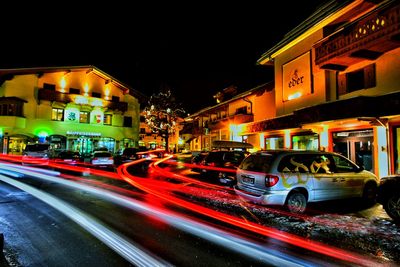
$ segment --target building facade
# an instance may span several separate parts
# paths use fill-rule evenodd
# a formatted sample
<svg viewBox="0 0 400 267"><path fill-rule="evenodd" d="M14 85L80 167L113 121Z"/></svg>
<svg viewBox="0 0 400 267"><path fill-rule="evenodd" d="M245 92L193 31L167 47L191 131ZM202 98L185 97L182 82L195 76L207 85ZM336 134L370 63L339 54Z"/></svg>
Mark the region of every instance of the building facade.
<svg viewBox="0 0 400 267"><path fill-rule="evenodd" d="M256 121L261 121L267 119L275 118L275 100L273 90L274 86L273 81L256 87L227 99L220 96L224 93L220 92L216 94L218 104L201 110L185 118L185 125L181 132L181 137L188 145L184 148L196 151L208 151L212 149L211 145L214 140L229 140L245 142L253 144L255 150L263 146L263 140L260 141L260 135L256 132L250 132L244 134L244 126L248 123ZM223 91L232 91L223 89Z"/></svg>
<svg viewBox="0 0 400 267"><path fill-rule="evenodd" d="M334 151L342 154L381 177L389 174L400 173L400 74L400 2L395 0L383 1L353 0L338 1L333 0L322 4L313 14L287 34L283 39L261 56L257 63L261 65L272 65L274 69L274 88L263 94L252 94L250 89L246 98L238 96L231 101L201 110L188 118L197 121L190 144L192 150L208 149L212 139L246 141L252 143L256 149L285 148ZM243 120L234 120L242 106L247 118Z"/></svg>
<svg viewBox="0 0 400 267"><path fill-rule="evenodd" d="M144 95L122 83L116 79L93 66L74 66L68 67L13 69L6 69L0 70L0 150L2 154L21 154L28 142L50 143L53 151L69 149L85 154L90 154L95 148L106 147L109 151L114 152L125 147L137 147L139 139L139 126L140 102L145 99Z"/></svg>
<svg viewBox="0 0 400 267"><path fill-rule="evenodd" d="M283 40L262 55L258 61L260 65L273 64L274 68L276 116L282 120L276 123L276 130L271 131L270 127L276 120L258 122L247 126L245 133L263 132L267 143L270 138L281 138L283 147L299 149L319 149L339 152L381 177L393 173L400 173L399 149L400 117L400 78L398 71L400 64L400 5L398 1L330 1L320 6L318 10L300 25L287 34Z"/></svg>

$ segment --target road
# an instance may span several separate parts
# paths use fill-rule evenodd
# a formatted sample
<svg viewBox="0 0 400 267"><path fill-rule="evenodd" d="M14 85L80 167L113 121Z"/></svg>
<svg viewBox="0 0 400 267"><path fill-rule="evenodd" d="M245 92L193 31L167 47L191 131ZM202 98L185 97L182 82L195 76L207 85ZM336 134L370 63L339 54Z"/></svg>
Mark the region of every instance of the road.
<svg viewBox="0 0 400 267"><path fill-rule="evenodd" d="M5 246L10 264L14 262L15 266L148 266L160 265L191 266L359 266L353 262L339 260L335 255L321 254L278 238L272 238L230 223L195 212L180 205L171 204L170 199L164 199L137 188L122 180L104 177L97 174L76 176L69 173L37 173L25 172L23 176L2 175L0 215L2 219L1 224L5 238ZM367 265L372 262L382 264L379 259L348 253L345 257L355 257L359 263ZM147 188L155 188L156 184L151 182ZM318 245L309 241L308 246ZM335 250L331 253L341 253L341 250ZM142 177L144 184L149 179Z"/></svg>

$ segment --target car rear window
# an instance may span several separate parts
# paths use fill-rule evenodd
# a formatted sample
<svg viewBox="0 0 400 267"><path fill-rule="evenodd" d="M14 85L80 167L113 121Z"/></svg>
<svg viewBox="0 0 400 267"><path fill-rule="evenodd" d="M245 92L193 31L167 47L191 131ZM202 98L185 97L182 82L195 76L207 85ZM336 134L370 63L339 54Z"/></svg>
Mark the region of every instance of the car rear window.
<svg viewBox="0 0 400 267"><path fill-rule="evenodd" d="M29 151L33 152L44 151L49 149L49 145L47 144L34 144L30 145L27 145L25 149L25 151Z"/></svg>
<svg viewBox="0 0 400 267"><path fill-rule="evenodd" d="M243 170L250 171L267 173L270 169L270 167L275 158L275 155L271 154L252 154L245 158L242 162L239 168Z"/></svg>
<svg viewBox="0 0 400 267"><path fill-rule="evenodd" d="M94 153L94 156L97 157L111 157L112 155L111 153L107 152L98 152Z"/></svg>

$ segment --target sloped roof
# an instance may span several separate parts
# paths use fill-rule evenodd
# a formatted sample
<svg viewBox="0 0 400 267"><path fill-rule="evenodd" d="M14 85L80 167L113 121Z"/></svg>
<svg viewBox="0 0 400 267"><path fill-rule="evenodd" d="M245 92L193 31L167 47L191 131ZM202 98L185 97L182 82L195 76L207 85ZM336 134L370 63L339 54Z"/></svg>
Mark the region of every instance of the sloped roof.
<svg viewBox="0 0 400 267"><path fill-rule="evenodd" d="M96 67L92 65L83 65L81 66L67 66L45 67L38 67L22 68L4 69L0 69L0 83L10 78L6 78L13 75L36 74L59 72L66 71L64 72L83 71L90 72L92 71L98 76L103 79L112 81L114 85L124 90L128 89L130 94L136 97L140 100L148 99L148 97L142 93L134 89L128 85L120 81L114 77L108 74Z"/></svg>
<svg viewBox="0 0 400 267"><path fill-rule="evenodd" d="M331 0L321 4L312 15L311 15L300 24L294 28L285 35L283 39L274 46L268 50L257 60L257 64L261 64L264 62L273 61L272 55L291 42L325 19L329 17L333 14L337 12L356 0Z"/></svg>

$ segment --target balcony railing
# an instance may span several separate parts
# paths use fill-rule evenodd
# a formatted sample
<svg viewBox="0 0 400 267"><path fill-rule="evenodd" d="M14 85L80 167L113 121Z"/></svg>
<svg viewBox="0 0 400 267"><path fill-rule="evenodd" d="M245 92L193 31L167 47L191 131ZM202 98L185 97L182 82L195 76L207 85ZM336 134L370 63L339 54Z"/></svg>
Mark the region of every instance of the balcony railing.
<svg viewBox="0 0 400 267"><path fill-rule="evenodd" d="M315 63L322 68L329 69L343 70L350 65L366 59L373 60L386 52L394 49L400 46L400 6L398 3L386 6L377 10L365 17L350 24L331 36L322 41L314 46L315 50Z"/></svg>
<svg viewBox="0 0 400 267"><path fill-rule="evenodd" d="M43 89L43 88L38 90L38 100L45 100L53 102L68 103L74 102L74 98L73 95L67 93L63 93L56 91L48 89ZM102 106L112 110L118 110L123 112L127 111L128 107L128 103L126 102L115 102L103 100L104 106Z"/></svg>
<svg viewBox="0 0 400 267"><path fill-rule="evenodd" d="M235 114L223 119L214 121L211 121L208 123L210 130L214 130L223 129L230 126L228 125L231 124L240 124L254 121L254 115L252 114Z"/></svg>

